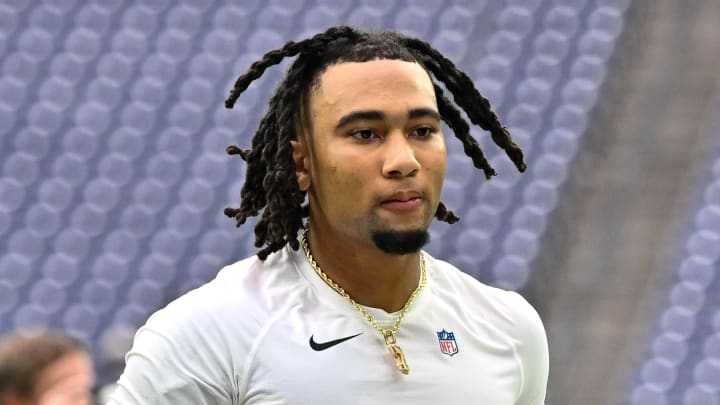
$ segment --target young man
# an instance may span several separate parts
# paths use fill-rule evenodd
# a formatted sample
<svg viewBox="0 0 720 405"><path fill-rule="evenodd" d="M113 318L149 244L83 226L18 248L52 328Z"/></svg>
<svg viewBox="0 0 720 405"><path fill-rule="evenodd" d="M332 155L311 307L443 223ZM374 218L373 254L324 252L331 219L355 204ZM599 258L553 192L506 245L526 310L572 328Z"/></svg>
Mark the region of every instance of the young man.
<svg viewBox="0 0 720 405"><path fill-rule="evenodd" d="M89 405L93 403L92 392L94 381L94 373L90 359L84 346L78 341L62 336L48 334L30 337L20 336L8 336L0 340L0 405Z"/></svg>
<svg viewBox="0 0 720 405"><path fill-rule="evenodd" d="M447 158L441 120L449 125L477 167L489 177L494 174L460 114L430 77L441 80L473 122L490 131L496 143L505 149L520 170L524 170L523 155L468 77L426 43L394 33L366 33L347 27L335 27L313 37L268 53L239 78L226 104L230 108L243 90L267 68L287 57L298 56L274 96L254 138L251 151L229 146L228 153L240 155L249 165L240 208L225 210L240 223L263 211L255 230L259 254L222 269L215 280L189 293L154 314L138 332L112 404L436 404L540 405L544 401L548 371L547 343L542 323L533 308L518 294L489 287L422 251L433 216L451 223L459 219L439 202Z"/></svg>

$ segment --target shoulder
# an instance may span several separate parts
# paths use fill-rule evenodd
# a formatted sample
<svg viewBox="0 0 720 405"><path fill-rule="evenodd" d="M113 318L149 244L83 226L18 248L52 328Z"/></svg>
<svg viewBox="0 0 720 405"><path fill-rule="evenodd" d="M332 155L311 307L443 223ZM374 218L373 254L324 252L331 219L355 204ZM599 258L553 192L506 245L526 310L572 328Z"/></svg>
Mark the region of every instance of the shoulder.
<svg viewBox="0 0 720 405"><path fill-rule="evenodd" d="M428 255L428 260L435 287L436 293L446 300L455 300L465 309L472 312L472 318L482 318L483 322L488 322L515 341L520 342L536 339L541 334L544 340L545 333L541 318L533 306L521 295L516 292L505 290L485 284L447 262L433 258Z"/></svg>
<svg viewBox="0 0 720 405"><path fill-rule="evenodd" d="M213 280L179 297L149 317L145 327L166 333L173 336L181 336L187 333L197 332L206 336L211 330L217 333L235 333L257 329L275 312L280 310L288 294L297 289L300 278L294 270L293 265L284 250L270 256L264 261L260 260L254 255L222 268Z"/></svg>
<svg viewBox="0 0 720 405"><path fill-rule="evenodd" d="M279 252L264 261L251 257L222 268L215 279L181 296L153 314L137 332L131 349L126 356L126 368L119 381L115 396L118 402L139 403L222 403L237 393L243 371L252 360L252 349L262 338L262 330L280 312L289 293L301 290L298 286L301 281L286 253Z"/></svg>

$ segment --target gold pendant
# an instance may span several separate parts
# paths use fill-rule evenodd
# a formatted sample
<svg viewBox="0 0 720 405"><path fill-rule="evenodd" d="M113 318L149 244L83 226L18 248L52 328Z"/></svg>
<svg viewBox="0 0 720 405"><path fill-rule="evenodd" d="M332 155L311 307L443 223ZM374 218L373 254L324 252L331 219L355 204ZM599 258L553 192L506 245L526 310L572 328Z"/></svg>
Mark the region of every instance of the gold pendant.
<svg viewBox="0 0 720 405"><path fill-rule="evenodd" d="M402 350L397 344L392 344L387 346L389 350L395 359L397 367L398 367L399 371L406 375L409 374L409 368Z"/></svg>

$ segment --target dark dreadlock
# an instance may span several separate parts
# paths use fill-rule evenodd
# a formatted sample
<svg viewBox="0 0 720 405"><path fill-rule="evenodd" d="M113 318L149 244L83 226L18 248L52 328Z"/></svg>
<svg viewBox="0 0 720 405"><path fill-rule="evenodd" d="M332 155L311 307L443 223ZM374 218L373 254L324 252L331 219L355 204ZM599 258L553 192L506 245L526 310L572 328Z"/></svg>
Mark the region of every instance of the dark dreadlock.
<svg viewBox="0 0 720 405"><path fill-rule="evenodd" d="M296 251L299 247L297 239L298 232L303 226L302 218L308 215L308 206L302 207L306 194L298 188L290 140L297 140L296 125L302 117L300 112L307 103L313 86L317 85L320 76L328 66L344 62L362 62L379 59L391 59L417 63L443 84L452 95L456 104L463 109L472 123L490 132L493 141L503 149L521 173L526 169L522 152L491 108L490 103L478 92L470 78L439 52L424 41L392 32L367 33L347 26L338 26L299 42L290 41L281 48L267 53L238 78L225 104L227 108L232 108L241 93L269 67L278 64L286 57L298 56L269 102L268 111L261 121L248 151L231 144L226 150L229 155L239 155L248 165L246 179L241 192L241 206L237 208L225 208L225 214L236 219L238 227L250 217L263 213L255 227L256 247L265 247L256 254L262 260L288 243ZM459 111L445 95L437 83L433 83L440 115L463 145L465 153L470 157L475 167L483 171L488 180L497 174L484 155L478 143L470 134L470 127ZM460 219L440 201L435 217L451 224Z"/></svg>

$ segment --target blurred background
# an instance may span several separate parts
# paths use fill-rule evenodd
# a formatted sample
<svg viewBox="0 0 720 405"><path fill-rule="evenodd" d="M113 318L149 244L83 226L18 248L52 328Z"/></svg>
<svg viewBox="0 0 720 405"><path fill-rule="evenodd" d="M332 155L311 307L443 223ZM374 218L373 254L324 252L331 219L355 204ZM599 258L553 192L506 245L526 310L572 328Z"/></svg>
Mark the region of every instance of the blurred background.
<svg viewBox="0 0 720 405"><path fill-rule="evenodd" d="M433 224L429 251L489 284L519 291L540 311L548 333L552 361L547 404L720 405L720 68L720 3L716 0L418 0L136 1L4 0L0 2L0 334L31 328L56 328L84 340L91 346L100 383L113 383L119 375L134 332L154 310L212 278L222 266L254 253L251 222L237 230L221 209L238 204L245 163L223 153L229 143L247 146L287 63L271 69L242 96L233 111L222 106L235 78L267 51L341 23L368 29L389 28L426 39L471 76L526 152L529 170L522 176L480 128L473 132L500 175L486 182L448 131L449 163L443 201L463 218L457 225Z"/></svg>

